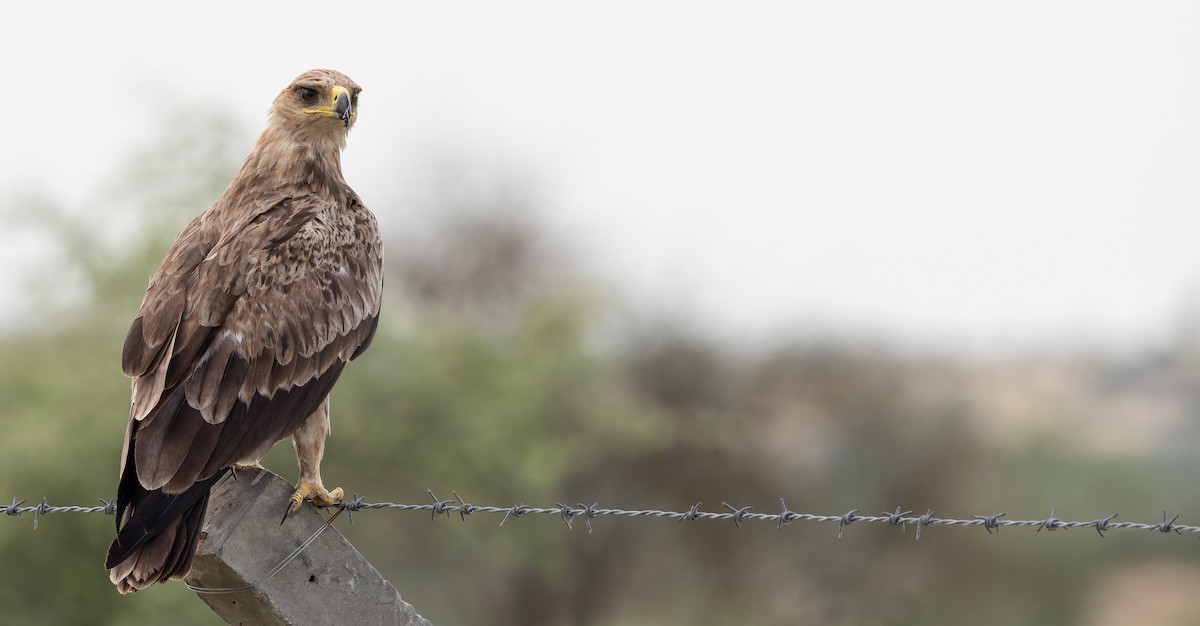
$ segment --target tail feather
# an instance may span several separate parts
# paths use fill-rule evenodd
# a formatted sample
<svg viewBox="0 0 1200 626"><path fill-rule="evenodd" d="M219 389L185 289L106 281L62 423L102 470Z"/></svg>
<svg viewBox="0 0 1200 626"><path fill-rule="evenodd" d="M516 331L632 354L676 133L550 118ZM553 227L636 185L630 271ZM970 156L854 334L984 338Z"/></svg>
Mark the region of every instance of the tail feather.
<svg viewBox="0 0 1200 626"><path fill-rule="evenodd" d="M110 578L122 594L134 592L157 582L164 582L172 578L183 578L188 574L197 548L211 489L229 470L223 470L177 494L165 494L162 489L146 490L137 479L133 450L135 443L131 441L118 490L118 533L106 556L105 567L110 570Z"/></svg>

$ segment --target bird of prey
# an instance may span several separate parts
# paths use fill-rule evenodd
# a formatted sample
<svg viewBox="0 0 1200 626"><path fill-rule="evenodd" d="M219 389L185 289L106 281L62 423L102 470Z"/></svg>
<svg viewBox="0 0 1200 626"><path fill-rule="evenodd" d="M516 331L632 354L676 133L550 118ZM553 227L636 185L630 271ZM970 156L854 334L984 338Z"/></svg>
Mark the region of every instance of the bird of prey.
<svg viewBox="0 0 1200 626"><path fill-rule="evenodd" d="M340 155L357 117L360 87L341 72L314 69L299 76L274 99L267 126L235 178L215 203L183 228L153 276L123 345L122 368L132 380L132 407L123 447L117 502L117 535L105 558L111 580L123 594L188 574L196 548L211 487L234 467L254 466L277 441L292 436L299 466L298 486L286 505L285 518L307 499L324 506L342 500L343 489L326 490L318 469L329 430L329 393L347 363L367 349L375 332L381 303L383 251L376 220L343 178Z"/></svg>

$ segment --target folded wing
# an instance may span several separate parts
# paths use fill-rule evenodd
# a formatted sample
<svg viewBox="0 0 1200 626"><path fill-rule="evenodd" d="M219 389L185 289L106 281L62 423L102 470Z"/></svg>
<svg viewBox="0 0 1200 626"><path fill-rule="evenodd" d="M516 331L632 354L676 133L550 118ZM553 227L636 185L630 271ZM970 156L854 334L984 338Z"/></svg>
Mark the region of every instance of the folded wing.
<svg viewBox="0 0 1200 626"><path fill-rule="evenodd" d="M373 216L352 197L341 210L313 196L282 200L226 234L199 218L186 228L151 281L141 309L126 338L122 364L134 383L132 414L123 463L133 461L141 488L179 494L236 462L256 462L276 441L287 436L322 403L346 363L366 348L376 330L382 286L382 250Z"/></svg>

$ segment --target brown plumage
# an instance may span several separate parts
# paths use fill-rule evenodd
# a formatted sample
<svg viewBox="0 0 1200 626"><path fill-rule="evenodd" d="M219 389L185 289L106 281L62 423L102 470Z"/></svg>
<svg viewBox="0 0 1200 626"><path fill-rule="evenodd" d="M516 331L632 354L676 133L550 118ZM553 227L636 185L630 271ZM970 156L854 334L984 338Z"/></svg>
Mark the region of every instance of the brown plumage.
<svg viewBox="0 0 1200 626"><path fill-rule="evenodd" d="M328 395L346 363L366 349L375 331L381 301L383 249L374 216L347 185L341 172L340 153L357 115L358 86L345 75L331 70L314 70L301 75L274 100L267 127L234 180L214 204L183 228L153 277L123 346L122 368L133 379L131 415L125 438L118 495L118 535L107 554L106 569L122 594L189 573L210 489L233 465L254 465L277 441L293 435L301 472L294 505L308 498L325 504L341 498L341 490L326 491L320 481L319 466L328 429Z"/></svg>

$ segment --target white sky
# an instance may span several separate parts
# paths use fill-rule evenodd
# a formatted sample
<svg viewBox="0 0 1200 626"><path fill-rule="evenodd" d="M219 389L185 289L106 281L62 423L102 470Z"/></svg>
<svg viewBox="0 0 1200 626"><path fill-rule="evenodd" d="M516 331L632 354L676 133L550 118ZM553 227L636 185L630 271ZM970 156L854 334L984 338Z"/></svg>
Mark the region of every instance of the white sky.
<svg viewBox="0 0 1200 626"><path fill-rule="evenodd" d="M364 87L361 116L344 161L347 176L384 222L402 226L416 219L394 190L447 147L480 163L509 163L541 184L549 222L583 247L584 258L637 303L677 311L734 336L761 340L782 329L848 332L918 345L987 347L1089 341L1118 346L1159 340L1177 324L1179 308L1200 293L1200 2L892 1L873 2L679 3L313 2L97 3L4 3L0 9L0 51L6 79L0 152L0 193L40 187L71 202L81 202L111 175L127 152L145 143L153 92L202 106L215 102L240 118L252 144L272 97L298 73L313 67L340 68ZM0 259L17 244L0 234Z"/></svg>

